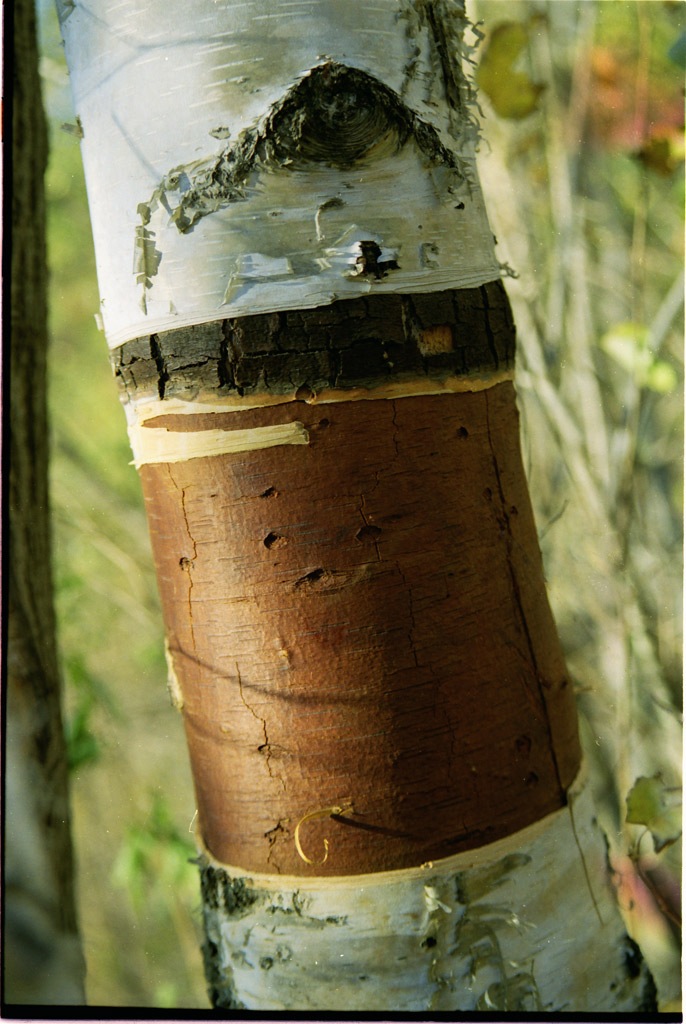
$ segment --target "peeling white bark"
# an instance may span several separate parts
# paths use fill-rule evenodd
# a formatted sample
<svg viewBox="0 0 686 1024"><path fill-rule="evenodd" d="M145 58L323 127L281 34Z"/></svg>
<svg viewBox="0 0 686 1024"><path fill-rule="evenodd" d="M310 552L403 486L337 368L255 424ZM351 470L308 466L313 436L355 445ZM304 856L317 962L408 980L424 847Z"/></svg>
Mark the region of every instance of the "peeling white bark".
<svg viewBox="0 0 686 1024"><path fill-rule="evenodd" d="M249 313L310 307L371 292L427 291L480 285L500 276L473 160L476 134L467 88L457 63L464 17L461 4L433 3L429 20L428 4L391 0L247 0L239 4L225 0L158 0L142 4L127 0L62 2L61 15L75 104L84 133L82 143L105 330L110 346L157 331ZM356 97L370 85L376 100L354 126L350 138L370 147L346 164L331 133L330 151L306 159L291 155L292 127L274 116L289 95L298 106L297 88L314 72L320 86L339 67L353 70ZM220 153L234 154L222 166L229 166L239 148L248 170L227 186L225 200L207 200ZM446 85L445 48L437 45L436 18L455 61L452 73L460 85ZM194 223L185 231L187 204L195 188ZM364 245L373 250L372 270L365 270ZM276 150L265 152L265 144L276 139Z"/></svg>
<svg viewBox="0 0 686 1024"><path fill-rule="evenodd" d="M570 805L510 837L481 848L411 870L326 879L251 875L208 859L215 870L212 899L205 891L208 975L220 1005L251 1009L403 1011L449 1010L621 1012L651 1007L652 981L636 947L626 935L608 876L605 840L596 823L588 786L577 783L569 795Z"/></svg>

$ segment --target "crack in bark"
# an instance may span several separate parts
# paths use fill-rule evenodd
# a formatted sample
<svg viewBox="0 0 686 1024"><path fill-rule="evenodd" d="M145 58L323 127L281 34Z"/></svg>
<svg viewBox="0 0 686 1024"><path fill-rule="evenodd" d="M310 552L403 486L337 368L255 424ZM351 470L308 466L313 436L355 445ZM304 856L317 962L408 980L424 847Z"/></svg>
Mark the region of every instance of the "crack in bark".
<svg viewBox="0 0 686 1024"><path fill-rule="evenodd" d="M593 905L601 926L604 927L605 923L603 919L591 885L590 877L582 847L579 840L575 824L572 803L570 800L568 806L572 831L574 838L581 860L583 872Z"/></svg>
<svg viewBox="0 0 686 1024"><path fill-rule="evenodd" d="M231 366L230 347L229 329L226 319L221 322L221 336L219 344L219 356L217 366L217 370L220 389L224 387L230 390L235 387L235 381Z"/></svg>
<svg viewBox="0 0 686 1024"><path fill-rule="evenodd" d="M166 384L169 379L169 375L166 368L164 356L160 347L157 335L152 335L150 338L150 354L155 364L157 370L158 376L157 384L159 399L163 400L165 396Z"/></svg>
<svg viewBox="0 0 686 1024"><path fill-rule="evenodd" d="M197 649L194 629L192 595L194 584L192 576L192 571L197 555L197 545L191 533L185 504L187 488L180 488L174 478L169 465L166 467L171 481L176 490L180 492L181 498L181 509L188 538L193 548L192 558L182 556L179 561L180 568L187 574L188 582L187 605L191 640L194 653L197 660Z"/></svg>
<svg viewBox="0 0 686 1024"><path fill-rule="evenodd" d="M458 114L461 110L463 105L461 96L459 80L452 57L452 40L448 39L449 34L433 4L426 3L424 8L432 39L439 59L446 96L449 106Z"/></svg>
<svg viewBox="0 0 686 1024"><path fill-rule="evenodd" d="M364 523L366 534L372 542L376 553L377 559L380 563L382 560L378 542L376 538L381 531L372 524L370 524L365 514L364 509L366 502L365 495L361 493L360 498L361 503L359 512ZM378 472L377 474L377 485L378 483Z"/></svg>
<svg viewBox="0 0 686 1024"><path fill-rule="evenodd" d="M281 869L277 863L273 859L276 844L280 834L286 835L289 831L283 826L291 820L287 818L280 818L275 826L263 834L267 838L269 843L269 852L267 858L267 863L273 866L278 874L281 874Z"/></svg>
<svg viewBox="0 0 686 1024"><path fill-rule="evenodd" d="M392 413L393 413L391 422L393 429L392 442L394 446L396 459L399 457L398 432L397 415L397 405L396 400L391 400Z"/></svg>
<svg viewBox="0 0 686 1024"><path fill-rule="evenodd" d="M415 647L414 634L416 626L414 614L414 604L412 594L412 589L408 586L406 578L400 566L400 562L396 560L396 568L401 578L407 593L411 626L410 625L409 637L412 653L416 668L420 667Z"/></svg>
<svg viewBox="0 0 686 1024"><path fill-rule="evenodd" d="M273 774L271 766L272 750L267 731L267 722L262 716L258 715L250 704L246 700L243 693L243 683L238 663L235 663L239 694L241 701L245 707L262 727L264 739L264 743L258 746L257 751L264 755L264 762L270 779L280 782L284 792L286 792L286 787L283 777Z"/></svg>
<svg viewBox="0 0 686 1024"><path fill-rule="evenodd" d="M502 523L505 536L506 558L513 596L528 649L531 666L533 670L538 689L539 708L542 708L550 745L550 749L556 776L562 799L566 799L556 752L544 689L546 684L542 677L539 669L534 646L522 600L517 574L513 561L513 535L499 466L491 432L488 391L484 391L487 435L501 507L501 515L498 520ZM536 695L532 693L527 684L527 690L535 700Z"/></svg>
<svg viewBox="0 0 686 1024"><path fill-rule="evenodd" d="M495 342L495 338L489 316L490 305L487 290L485 286L480 286L480 292L483 299L485 319L484 324L488 347L494 362L495 369L499 369L499 359Z"/></svg>

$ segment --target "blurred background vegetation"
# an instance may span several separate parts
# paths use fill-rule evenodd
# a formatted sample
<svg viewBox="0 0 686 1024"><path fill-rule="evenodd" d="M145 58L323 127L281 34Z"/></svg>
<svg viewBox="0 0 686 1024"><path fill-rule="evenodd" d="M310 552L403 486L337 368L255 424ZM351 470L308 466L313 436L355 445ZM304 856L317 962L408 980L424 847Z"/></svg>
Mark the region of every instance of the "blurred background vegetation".
<svg viewBox="0 0 686 1024"><path fill-rule="evenodd" d="M484 141L479 167L501 261L519 275L506 281L518 326L518 389L524 452L552 602L579 702L583 739L627 924L656 973L663 1008L673 1008L680 997L679 854L673 804L680 792L683 403L683 75L686 62L686 5L668 0L474 0L470 13L487 35L480 51ZM51 290L50 395L56 595L72 782L79 902L91 1006L208 1007L199 953L200 907L192 832L194 802L180 718L167 700L162 626L142 501L104 341L94 322L99 303L80 155L56 17L50 0L40 0L41 68L52 148L47 180ZM647 811L644 783L633 824L626 823L626 799L637 777L651 779Z"/></svg>

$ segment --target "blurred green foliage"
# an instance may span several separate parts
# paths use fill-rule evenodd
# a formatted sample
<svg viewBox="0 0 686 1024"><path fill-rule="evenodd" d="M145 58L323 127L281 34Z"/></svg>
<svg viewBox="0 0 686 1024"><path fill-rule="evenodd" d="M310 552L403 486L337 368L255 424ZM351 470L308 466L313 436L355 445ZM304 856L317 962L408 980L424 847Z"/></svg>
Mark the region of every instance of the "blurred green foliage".
<svg viewBox="0 0 686 1024"><path fill-rule="evenodd" d="M683 407L683 63L686 5L655 0L478 0L470 14L484 20L486 55L500 24L508 23L481 79L495 83L496 111L484 94L482 179L500 256L520 274L507 283L518 327L518 387L524 450L551 598L582 716L583 739L601 814L617 865L645 826L626 824L626 799L636 779L659 776L672 788L680 766ZM50 407L52 420L52 491L57 615L67 698L81 918L88 966L88 1001L98 1006L207 1007L198 945L199 899L185 835L195 810L182 728L166 697L163 633L141 496L102 336L94 320L99 304L78 140L59 126L74 121L54 11L48 0L39 0L44 88L53 148L47 177L51 287ZM679 991L679 949L661 912L635 871L627 884L627 920L657 974L664 1000L675 1000ZM659 855L667 889L679 881L678 842Z"/></svg>
<svg viewBox="0 0 686 1024"><path fill-rule="evenodd" d="M627 810L626 819L629 823L645 825L652 834L655 851L658 853L667 846L677 841L682 834L681 787L666 787L659 773L651 778L639 777L627 797Z"/></svg>
<svg viewBox="0 0 686 1024"><path fill-rule="evenodd" d="M166 797L158 791L153 793L149 813L143 822L127 826L126 837L113 864L112 877L114 884L124 889L136 909L147 903L163 913L171 890L175 898L190 903L197 895L198 878L197 869L191 862L198 854L188 832L184 836L171 815Z"/></svg>
<svg viewBox="0 0 686 1024"><path fill-rule="evenodd" d="M613 358L616 363L632 376L634 385L639 389L644 388L663 394L674 392L678 385L678 376L676 370L670 363L656 357L655 353L650 346L650 332L646 326L629 322L615 325L599 339L601 348Z"/></svg>

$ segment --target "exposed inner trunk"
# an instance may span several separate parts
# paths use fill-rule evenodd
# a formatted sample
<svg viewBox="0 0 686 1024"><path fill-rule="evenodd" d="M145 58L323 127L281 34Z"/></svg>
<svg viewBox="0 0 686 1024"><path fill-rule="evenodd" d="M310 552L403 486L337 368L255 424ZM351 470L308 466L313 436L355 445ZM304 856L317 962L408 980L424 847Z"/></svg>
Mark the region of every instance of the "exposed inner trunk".
<svg viewBox="0 0 686 1024"><path fill-rule="evenodd" d="M216 859L254 871L338 875L418 865L507 835L561 806L580 762L573 701L544 589L538 544L520 457L515 397L511 382L502 380L491 320L498 325L500 351L514 350L502 289L496 288L465 332L446 313L445 298L424 296L421 338L429 372L408 374L403 359L366 363L366 389L355 379L303 380L302 326L278 335L281 375L257 378L242 397L224 364L225 384L179 409L172 396L190 394L188 362L176 374L170 358L117 362L134 406L133 375L141 376L146 395L163 379L166 400L152 405L134 435L164 609L174 691L184 716L197 792L199 831ZM394 347L412 354L400 296L392 309L374 318L374 298L366 299L365 349ZM317 342L325 354L355 353L339 344L352 303L329 306ZM259 324L234 319L231 337L254 337ZM456 375L454 363L471 346L476 366ZM474 391L421 394L442 380ZM267 347L274 318L264 317L263 343Z"/></svg>

